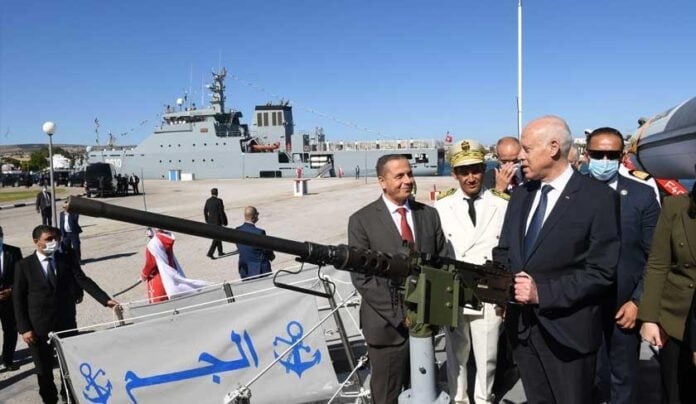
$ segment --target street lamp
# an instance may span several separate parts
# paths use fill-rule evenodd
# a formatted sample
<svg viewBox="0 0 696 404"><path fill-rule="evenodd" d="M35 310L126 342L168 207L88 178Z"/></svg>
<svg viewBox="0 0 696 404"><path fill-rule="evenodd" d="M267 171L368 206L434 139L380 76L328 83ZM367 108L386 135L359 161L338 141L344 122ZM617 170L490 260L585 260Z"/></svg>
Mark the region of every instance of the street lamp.
<svg viewBox="0 0 696 404"><path fill-rule="evenodd" d="M48 135L49 141L49 149L50 173L51 195L51 203L53 226L59 226L57 220L56 201L55 203L56 198L54 176L53 158L52 149L52 136L55 132L56 126L53 122L48 121L43 124L42 129L45 134Z"/></svg>

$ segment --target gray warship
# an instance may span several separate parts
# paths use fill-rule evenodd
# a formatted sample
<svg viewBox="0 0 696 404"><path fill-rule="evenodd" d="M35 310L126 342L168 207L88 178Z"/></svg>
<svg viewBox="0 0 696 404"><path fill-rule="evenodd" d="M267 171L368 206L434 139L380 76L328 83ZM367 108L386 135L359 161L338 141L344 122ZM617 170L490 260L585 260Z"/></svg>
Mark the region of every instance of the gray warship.
<svg viewBox="0 0 696 404"><path fill-rule="evenodd" d="M208 179L278 177L287 178L297 177L300 169L303 177L329 177L354 174L359 169L361 175L373 175L376 162L381 155L394 153L403 154L410 160L415 176L441 175L444 165L444 146L441 140L384 140L344 142L328 141L322 129L318 127L310 133L295 133L292 107L288 101L256 106L252 129L241 121L242 113L233 109L225 110L225 78L228 72L224 69L212 73L213 82L207 86L211 93L211 102L207 108L196 108L195 104L185 106L180 98L176 107L166 106L161 121L152 134L136 146L99 145L88 148L88 163L103 162L111 163L118 173L143 175L147 179Z"/></svg>

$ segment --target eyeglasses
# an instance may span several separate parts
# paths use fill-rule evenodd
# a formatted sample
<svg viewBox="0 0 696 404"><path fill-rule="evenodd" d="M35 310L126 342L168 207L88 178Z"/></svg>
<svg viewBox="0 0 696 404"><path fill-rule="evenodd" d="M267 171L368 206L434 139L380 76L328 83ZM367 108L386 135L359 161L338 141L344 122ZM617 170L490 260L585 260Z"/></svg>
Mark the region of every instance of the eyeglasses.
<svg viewBox="0 0 696 404"><path fill-rule="evenodd" d="M599 150L587 150L589 157L596 160L601 160L605 158L605 157L609 160L618 160L622 157L623 151Z"/></svg>

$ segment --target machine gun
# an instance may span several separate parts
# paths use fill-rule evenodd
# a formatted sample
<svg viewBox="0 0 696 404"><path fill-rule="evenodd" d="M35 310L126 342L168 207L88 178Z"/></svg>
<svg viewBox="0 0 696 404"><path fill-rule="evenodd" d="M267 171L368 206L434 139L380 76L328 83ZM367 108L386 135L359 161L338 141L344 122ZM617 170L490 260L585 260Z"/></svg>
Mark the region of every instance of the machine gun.
<svg viewBox="0 0 696 404"><path fill-rule="evenodd" d="M443 257L419 253L403 253L391 254L343 245L325 245L309 242L301 242L274 237L248 233L242 231L164 215L117 206L84 198L71 196L67 203L69 212L95 217L100 217L202 237L237 243L294 255L298 261L322 266L331 265L338 269L404 281L404 300L409 310L412 356L411 360L413 391L403 402L448 402L447 394L441 393L438 397L435 387L434 357L431 338L432 328L440 326L457 327L460 307L480 308L481 303L492 303L504 305L510 300L513 281L513 275L490 262L483 265L470 264ZM417 357L414 361L414 350Z"/></svg>

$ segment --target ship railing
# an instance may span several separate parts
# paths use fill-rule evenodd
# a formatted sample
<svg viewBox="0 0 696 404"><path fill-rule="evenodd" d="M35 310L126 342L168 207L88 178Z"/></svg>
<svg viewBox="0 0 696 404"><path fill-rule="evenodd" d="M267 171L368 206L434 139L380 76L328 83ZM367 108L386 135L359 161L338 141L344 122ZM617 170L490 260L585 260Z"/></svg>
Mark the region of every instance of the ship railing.
<svg viewBox="0 0 696 404"><path fill-rule="evenodd" d="M335 142L325 142L322 148L332 152L339 151L365 151L413 149L434 149L443 147L443 143L440 141L430 139L428 140L387 140L364 142L366 141L344 142L337 143Z"/></svg>

